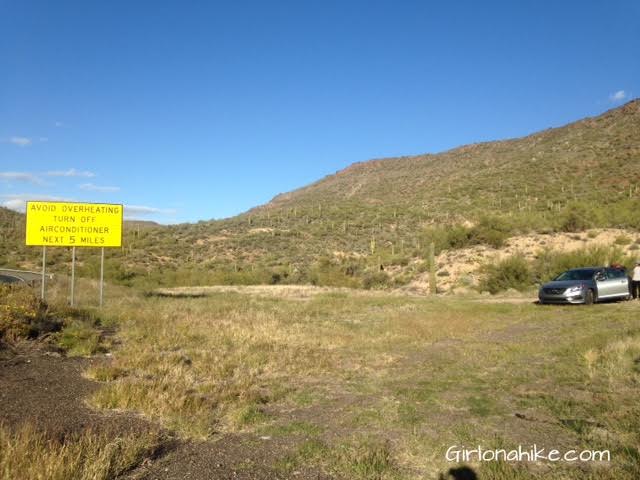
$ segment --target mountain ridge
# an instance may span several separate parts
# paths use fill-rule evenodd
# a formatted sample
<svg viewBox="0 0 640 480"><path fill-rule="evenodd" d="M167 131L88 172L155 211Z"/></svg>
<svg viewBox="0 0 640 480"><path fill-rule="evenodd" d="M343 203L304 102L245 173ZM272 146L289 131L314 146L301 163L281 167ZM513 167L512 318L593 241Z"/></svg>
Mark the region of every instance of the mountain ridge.
<svg viewBox="0 0 640 480"><path fill-rule="evenodd" d="M452 156L473 154L484 148L493 148L499 146L504 146L508 147L519 142L535 141L549 135L553 135L555 132L583 127L595 127L598 119L606 120L609 116L615 116L617 112L623 115L637 113L640 108L640 99L634 99L621 106L606 111L600 114L577 120L561 126L548 128L523 136L497 140L469 143L440 152L381 158L376 158L368 160L355 162L332 174L327 175L316 181L288 192L279 193L264 205L253 207L250 211L264 207L276 206L284 200L288 200L297 194L306 191L324 183L341 177L359 173L363 170L390 167L392 162L408 162L436 160Z"/></svg>
<svg viewBox="0 0 640 480"><path fill-rule="evenodd" d="M601 114L575 121L563 126L550 128L521 137L487 142L472 143L453 148L440 153L434 153L369 160L362 162L356 162L333 174L328 175L317 181L289 192L279 194L264 205L253 208L269 208L282 206L300 194L310 192L331 181L339 182L350 175L363 175L383 169L392 170L405 164L423 168L442 169L442 165L436 164L441 160L456 160L474 155L481 156L491 153L500 156L504 156L505 152L500 152L500 149L507 149L506 155L511 154L513 149L528 143L537 144L553 139L555 135L569 134L576 130L582 130L600 127L599 123L605 123L618 116L633 115L637 117L640 102L637 98L623 105L607 111ZM453 166L444 164L444 168Z"/></svg>

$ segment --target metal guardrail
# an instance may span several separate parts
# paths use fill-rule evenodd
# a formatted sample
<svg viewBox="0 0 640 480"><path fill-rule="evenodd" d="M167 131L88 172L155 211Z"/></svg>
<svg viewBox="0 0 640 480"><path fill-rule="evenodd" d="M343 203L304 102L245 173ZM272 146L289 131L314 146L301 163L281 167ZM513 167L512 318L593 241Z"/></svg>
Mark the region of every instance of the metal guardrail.
<svg viewBox="0 0 640 480"><path fill-rule="evenodd" d="M22 280L26 283L32 286L39 284L42 280L42 272L36 272L23 270L9 269L0 268L0 275L5 275L18 278ZM53 279L53 274L46 274L46 278L50 280Z"/></svg>

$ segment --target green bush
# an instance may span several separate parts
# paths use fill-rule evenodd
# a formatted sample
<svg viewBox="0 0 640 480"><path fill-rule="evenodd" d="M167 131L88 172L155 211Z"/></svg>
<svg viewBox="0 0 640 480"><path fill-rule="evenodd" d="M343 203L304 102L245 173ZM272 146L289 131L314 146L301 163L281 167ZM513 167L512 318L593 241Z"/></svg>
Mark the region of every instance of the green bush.
<svg viewBox="0 0 640 480"><path fill-rule="evenodd" d="M31 339L47 333L55 332L62 327L62 321L52 316L46 304L37 297L31 288L21 285L0 285L0 340L10 343L14 343L22 339Z"/></svg>
<svg viewBox="0 0 640 480"><path fill-rule="evenodd" d="M595 266L605 266L614 263L618 263L625 266L630 270L633 266L633 258L627 256L621 248L616 246L610 247L598 246L566 252L548 250L543 252L530 263L520 256L516 255L507 258L495 264L485 265L482 269L483 276L479 289L495 293L511 288L522 290L537 284L549 281L564 271L575 268Z"/></svg>
<svg viewBox="0 0 640 480"><path fill-rule="evenodd" d="M565 208L561 215L558 217L557 224L558 225L557 230L565 232L580 232L589 229L594 225L593 216L593 212L589 211L583 204L570 203Z"/></svg>
<svg viewBox="0 0 640 480"><path fill-rule="evenodd" d="M533 277L531 269L528 262L521 256L515 255L506 258L495 264L488 264L483 267L483 277L479 288L484 291L488 291L493 294L511 288L519 290L523 290L529 287L533 284Z"/></svg>
<svg viewBox="0 0 640 480"><path fill-rule="evenodd" d="M542 252L535 260L532 265L533 277L536 282L542 283L550 280L564 271L574 268L594 266L604 266L615 262L631 267L631 261L619 247L609 247L598 246L590 248L575 250L570 252L548 251Z"/></svg>
<svg viewBox="0 0 640 480"><path fill-rule="evenodd" d="M512 231L512 227L504 219L497 217L482 217L476 226L471 228L468 234L470 244L484 244L489 245L495 248L499 248L503 246L504 242L510 235Z"/></svg>
<svg viewBox="0 0 640 480"><path fill-rule="evenodd" d="M614 242L617 245L627 245L632 243L632 239L625 235L621 235L617 237Z"/></svg>
<svg viewBox="0 0 640 480"><path fill-rule="evenodd" d="M20 285L0 285L0 341L10 344L14 344L21 340L43 338L48 334L47 341L51 340L70 355L89 355L97 352L101 347L101 335L97 328L101 322L91 312L69 307L61 307L51 308L44 302L40 300L31 288Z"/></svg>
<svg viewBox="0 0 640 480"><path fill-rule="evenodd" d="M364 275L362 279L362 284L363 288L367 289L384 288L389 286L390 277L386 272L382 271L375 272L369 272Z"/></svg>
<svg viewBox="0 0 640 480"><path fill-rule="evenodd" d="M460 225L454 225L439 227L433 227L426 230L424 236L425 246L432 242L435 246L436 254L445 249L457 249L475 245L485 244L499 249L504 243L504 241L514 232L514 226L504 218L495 216L483 216L474 227L467 227Z"/></svg>
<svg viewBox="0 0 640 480"><path fill-rule="evenodd" d="M452 249L464 248L470 244L470 233L469 229L462 226L457 225L449 228L445 230L445 237L444 235L445 243L443 248ZM434 242L437 246L438 246L438 242ZM441 249L436 249L437 251Z"/></svg>
<svg viewBox="0 0 640 480"><path fill-rule="evenodd" d="M57 344L71 356L88 356L100 351L100 342L101 336L99 331L94 328L92 324L79 320L73 320L67 324L63 330L57 334Z"/></svg>

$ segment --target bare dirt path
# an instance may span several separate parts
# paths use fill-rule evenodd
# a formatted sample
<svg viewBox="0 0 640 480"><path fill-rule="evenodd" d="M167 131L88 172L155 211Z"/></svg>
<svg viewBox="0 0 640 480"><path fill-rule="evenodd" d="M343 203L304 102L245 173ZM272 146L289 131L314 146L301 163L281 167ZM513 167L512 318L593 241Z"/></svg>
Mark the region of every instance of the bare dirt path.
<svg viewBox="0 0 640 480"><path fill-rule="evenodd" d="M24 424L29 423L39 430L46 432L55 438L62 440L68 436L89 429L96 431L116 434L141 432L152 430L152 426L143 420L129 414L125 415L113 413L105 414L93 411L84 404L84 399L97 388L98 384L82 377L82 372L95 360L63 357L47 352L36 351L17 355L0 360L0 421L11 428L16 428Z"/></svg>

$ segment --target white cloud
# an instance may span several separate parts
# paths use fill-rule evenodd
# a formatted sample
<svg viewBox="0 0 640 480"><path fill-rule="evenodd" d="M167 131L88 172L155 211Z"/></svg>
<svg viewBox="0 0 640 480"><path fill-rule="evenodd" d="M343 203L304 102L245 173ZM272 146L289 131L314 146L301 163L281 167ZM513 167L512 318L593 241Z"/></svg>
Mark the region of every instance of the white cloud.
<svg viewBox="0 0 640 480"><path fill-rule="evenodd" d="M18 146L23 147L30 146L33 142L32 138L17 136L13 136L8 139L8 142Z"/></svg>
<svg viewBox="0 0 640 480"><path fill-rule="evenodd" d="M92 183L86 183L78 185L80 186L78 187L83 190L89 191L104 192L115 192L120 190L120 187L112 186L101 186L95 185Z"/></svg>
<svg viewBox="0 0 640 480"><path fill-rule="evenodd" d="M31 173L25 172L0 172L0 180L9 181L15 181L31 183L36 184L43 184L42 180L36 175Z"/></svg>
<svg viewBox="0 0 640 480"><path fill-rule="evenodd" d="M57 121L53 123L56 128L60 128L65 126L65 124L63 122Z"/></svg>
<svg viewBox="0 0 640 480"><path fill-rule="evenodd" d="M40 185L45 184L42 179L42 175L52 177L80 177L91 178L97 176L93 173L88 171L79 171L73 168L63 171L51 171L43 173L17 172L0 172L0 181L16 181L32 183ZM110 189L106 191L114 191L112 187L104 187ZM89 186L93 184L85 184ZM88 187L87 190L92 189Z"/></svg>
<svg viewBox="0 0 640 480"><path fill-rule="evenodd" d="M39 142L44 143L49 141L49 138L47 137L39 137Z"/></svg>
<svg viewBox="0 0 640 480"><path fill-rule="evenodd" d="M609 98L610 101L615 103L616 102L620 102L628 98L628 93L623 90L618 90L610 95Z"/></svg>
<svg viewBox="0 0 640 480"><path fill-rule="evenodd" d="M163 209L154 207L133 205L124 205L124 214L125 218L131 218L134 216L161 215L172 215L176 213L176 209Z"/></svg>
<svg viewBox="0 0 640 480"><path fill-rule="evenodd" d="M73 168L63 171L49 171L44 174L48 176L59 177L82 177L91 178L96 176L95 173L87 171L79 171Z"/></svg>
<svg viewBox="0 0 640 480"><path fill-rule="evenodd" d="M0 196L0 206L16 211L24 213L26 209L26 201L70 201L70 199L40 194L4 194Z"/></svg>
<svg viewBox="0 0 640 480"><path fill-rule="evenodd" d="M8 209L24 213L25 211L25 207L26 203L25 200L17 199L10 199L0 203L0 205Z"/></svg>

